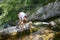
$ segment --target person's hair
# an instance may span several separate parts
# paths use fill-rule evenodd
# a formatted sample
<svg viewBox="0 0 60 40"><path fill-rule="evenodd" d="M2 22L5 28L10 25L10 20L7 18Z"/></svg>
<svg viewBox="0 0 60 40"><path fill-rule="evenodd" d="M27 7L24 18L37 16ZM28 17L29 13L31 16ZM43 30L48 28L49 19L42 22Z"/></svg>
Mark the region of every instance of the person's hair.
<svg viewBox="0 0 60 40"><path fill-rule="evenodd" d="M28 21L24 20L23 19L23 23L26 23Z"/></svg>
<svg viewBox="0 0 60 40"><path fill-rule="evenodd" d="M24 17L27 18L27 15Z"/></svg>

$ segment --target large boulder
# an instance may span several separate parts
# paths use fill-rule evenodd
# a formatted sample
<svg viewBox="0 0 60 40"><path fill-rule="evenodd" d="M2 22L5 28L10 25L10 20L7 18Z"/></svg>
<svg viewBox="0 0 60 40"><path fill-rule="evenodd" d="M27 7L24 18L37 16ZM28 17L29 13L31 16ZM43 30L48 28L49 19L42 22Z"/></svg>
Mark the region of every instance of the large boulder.
<svg viewBox="0 0 60 40"><path fill-rule="evenodd" d="M54 2L50 3L49 2L46 6L40 7L34 14L33 12L31 16L29 16L28 20L33 21L46 21L46 19L50 19L51 18L52 19L60 16L60 1L56 1L53 3Z"/></svg>

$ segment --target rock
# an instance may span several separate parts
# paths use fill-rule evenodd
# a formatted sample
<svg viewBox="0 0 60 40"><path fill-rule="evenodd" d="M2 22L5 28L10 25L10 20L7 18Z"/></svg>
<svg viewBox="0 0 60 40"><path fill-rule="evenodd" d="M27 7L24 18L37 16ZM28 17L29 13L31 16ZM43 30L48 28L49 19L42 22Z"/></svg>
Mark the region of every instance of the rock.
<svg viewBox="0 0 60 40"><path fill-rule="evenodd" d="M29 30L30 33L30 27L28 22L25 26L26 27L21 27L23 28L15 26L10 27L0 30L0 37L4 38L3 39L6 38L17 35L19 34L19 36L22 32L22 35L25 31L28 32ZM32 25L32 30L34 28ZM28 31L26 31L27 29ZM4 37L4 36L5 36L6 37Z"/></svg>
<svg viewBox="0 0 60 40"><path fill-rule="evenodd" d="M40 40L44 40L41 36L39 39Z"/></svg>
<svg viewBox="0 0 60 40"><path fill-rule="evenodd" d="M54 20L52 19L57 17L57 19L60 15L60 1L55 1L54 3L50 3L45 6L41 7L34 13L33 12L31 16L29 16L28 20L31 21L36 21L34 22L39 21L47 21Z"/></svg>
<svg viewBox="0 0 60 40"><path fill-rule="evenodd" d="M33 23L33 25L49 25L49 23L47 22L37 22Z"/></svg>

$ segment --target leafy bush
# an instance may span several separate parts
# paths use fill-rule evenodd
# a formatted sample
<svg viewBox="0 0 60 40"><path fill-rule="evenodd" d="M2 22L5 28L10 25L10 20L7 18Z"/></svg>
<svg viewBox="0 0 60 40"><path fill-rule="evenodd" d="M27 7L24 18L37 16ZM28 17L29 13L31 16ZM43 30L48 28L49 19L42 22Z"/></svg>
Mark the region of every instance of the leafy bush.
<svg viewBox="0 0 60 40"><path fill-rule="evenodd" d="M54 2L55 0L2 0L0 1L0 7L1 9L0 9L1 11L0 11L0 25L4 24L5 23L9 21L14 20L15 21L18 20L18 17L17 15L20 11L29 12L31 13L34 12L34 10L36 10L37 7L41 5L42 6L48 4L49 2ZM4 9L2 10L2 9ZM4 10L4 12L3 11ZM1 15L1 14L3 14ZM42 5L41 4L42 4Z"/></svg>

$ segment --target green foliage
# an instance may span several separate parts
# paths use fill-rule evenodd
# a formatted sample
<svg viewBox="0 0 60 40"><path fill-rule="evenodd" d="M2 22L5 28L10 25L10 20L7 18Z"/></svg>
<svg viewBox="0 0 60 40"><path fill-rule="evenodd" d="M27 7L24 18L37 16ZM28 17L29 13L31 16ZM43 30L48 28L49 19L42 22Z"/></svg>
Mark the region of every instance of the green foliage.
<svg viewBox="0 0 60 40"><path fill-rule="evenodd" d="M1 25L9 21L14 20L14 21L18 20L18 16L17 16L20 11L29 12L31 13L35 11L33 10L37 10L35 9L42 4L42 6L50 2L56 1L54 0L3 0L1 1L0 2L0 25ZM4 11L4 12L3 13L3 11Z"/></svg>

